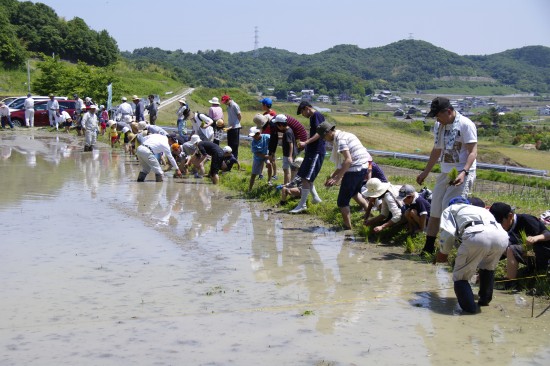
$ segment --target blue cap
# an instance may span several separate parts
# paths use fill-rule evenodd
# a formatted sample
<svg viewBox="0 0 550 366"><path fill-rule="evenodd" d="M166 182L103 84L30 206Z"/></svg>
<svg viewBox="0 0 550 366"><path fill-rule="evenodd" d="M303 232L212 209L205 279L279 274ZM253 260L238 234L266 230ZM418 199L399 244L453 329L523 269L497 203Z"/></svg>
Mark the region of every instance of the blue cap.
<svg viewBox="0 0 550 366"><path fill-rule="evenodd" d="M470 202L468 199L461 196L459 196L452 198L449 202L449 206L455 204L470 204Z"/></svg>
<svg viewBox="0 0 550 366"><path fill-rule="evenodd" d="M260 102L264 105L268 106L266 107L271 107L273 103L271 98L263 98Z"/></svg>

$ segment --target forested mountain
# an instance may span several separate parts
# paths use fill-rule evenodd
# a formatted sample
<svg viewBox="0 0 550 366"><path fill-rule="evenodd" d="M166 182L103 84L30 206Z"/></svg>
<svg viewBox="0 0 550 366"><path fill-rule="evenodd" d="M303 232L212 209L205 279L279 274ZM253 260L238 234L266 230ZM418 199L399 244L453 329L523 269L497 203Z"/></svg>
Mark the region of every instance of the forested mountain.
<svg viewBox="0 0 550 366"><path fill-rule="evenodd" d="M53 9L43 3L34 3L29 1L21 2L14 0L0 0L0 63L6 68L16 68L21 66L30 55L42 53L49 56L56 55L65 60L76 62L81 61L93 66L107 66L115 62L120 55L116 41L105 30L97 32L89 28L83 19L78 17L68 21L59 17Z"/></svg>
<svg viewBox="0 0 550 366"><path fill-rule="evenodd" d="M377 89L420 90L444 88L463 88L483 86L506 86L522 92L550 93L550 48L541 46L530 46L485 56L461 56L426 42L417 40L403 40L381 47L363 49L353 45L339 45L322 52L311 55L304 55L274 48L264 48L254 51L233 53L209 50L192 53L181 50L168 51L157 48L143 48L121 54L140 70L147 70L157 63L170 70L172 77L187 85L221 88L237 87L253 91L265 91L269 88L275 88L274 94L281 98L285 97L288 90L314 89L316 93L332 95L347 94L351 96L362 97ZM0 0L0 66L7 68L21 68L29 57L54 54L64 60L102 67L111 65L121 57L116 41L104 30L97 32L89 28L83 18L77 17L68 21L59 17L53 9L41 3Z"/></svg>
<svg viewBox="0 0 550 366"><path fill-rule="evenodd" d="M420 40L403 40L382 47L363 49L353 45L339 45L314 55L303 55L272 48L259 49L256 57L254 52L227 53L223 51L200 51L196 54L181 51L164 51L158 48L145 48L123 53L123 56L138 63L158 62L174 69L186 82L210 87L231 87L247 85L257 86L260 90L268 86L275 87L277 91L290 90L312 89L325 94L346 93L363 95L373 89L435 89L443 87L489 85L507 85L524 92L550 93L550 48L539 46L526 47L488 56L461 56Z"/></svg>

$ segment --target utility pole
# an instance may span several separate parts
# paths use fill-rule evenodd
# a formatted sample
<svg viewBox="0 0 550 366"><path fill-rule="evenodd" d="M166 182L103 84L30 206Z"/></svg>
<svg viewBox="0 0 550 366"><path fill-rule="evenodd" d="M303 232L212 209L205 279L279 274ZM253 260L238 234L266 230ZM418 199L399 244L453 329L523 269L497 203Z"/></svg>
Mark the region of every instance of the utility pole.
<svg viewBox="0 0 550 366"><path fill-rule="evenodd" d="M254 51L253 56L257 58L259 54L258 46L259 44L259 35L258 26L255 26L255 38L254 47Z"/></svg>
<svg viewBox="0 0 550 366"><path fill-rule="evenodd" d="M27 60L27 78L28 92L29 94L31 90L30 75L30 62L31 61Z"/></svg>

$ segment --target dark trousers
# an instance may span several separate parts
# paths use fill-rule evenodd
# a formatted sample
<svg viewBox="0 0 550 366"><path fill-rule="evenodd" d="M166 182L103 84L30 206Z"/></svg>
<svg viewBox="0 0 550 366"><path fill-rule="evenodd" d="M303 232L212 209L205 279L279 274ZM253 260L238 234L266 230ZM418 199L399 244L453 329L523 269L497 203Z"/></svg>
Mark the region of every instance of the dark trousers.
<svg viewBox="0 0 550 366"><path fill-rule="evenodd" d="M13 130L14 126L13 123L12 124L10 116L2 116L1 119L1 127L4 128L5 128L6 122Z"/></svg>
<svg viewBox="0 0 550 366"><path fill-rule="evenodd" d="M239 141L240 137L240 128L232 128L227 131L227 142L229 147L231 147L233 155L234 155L237 160L238 158Z"/></svg>

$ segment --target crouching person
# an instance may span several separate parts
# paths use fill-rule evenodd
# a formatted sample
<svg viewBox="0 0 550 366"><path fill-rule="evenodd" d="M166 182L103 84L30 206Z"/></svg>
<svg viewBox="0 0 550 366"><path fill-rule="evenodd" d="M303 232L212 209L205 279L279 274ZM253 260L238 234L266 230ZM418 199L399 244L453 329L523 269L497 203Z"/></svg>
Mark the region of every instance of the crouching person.
<svg viewBox="0 0 550 366"><path fill-rule="evenodd" d="M428 221L431 204L422 196L417 192L413 186L406 184L399 189L399 198L404 202L403 215L407 222L409 234L414 234L422 232L426 229L426 225Z"/></svg>
<svg viewBox="0 0 550 366"><path fill-rule="evenodd" d="M152 170L155 174L156 182L163 182L163 171L157 158L156 155L162 153L167 157L171 166L177 170L176 175L180 177L181 173L172 154L170 145L176 142L173 138L158 134L154 134L143 137L140 141L140 145L136 151L136 155L141 165L141 171L138 176L137 181L143 183L147 175ZM134 133L128 132L128 139L131 143L135 137Z"/></svg>
<svg viewBox="0 0 550 366"><path fill-rule="evenodd" d="M465 198L459 196L450 200L449 205L442 213L440 227L440 248L436 256L436 262L446 262L449 253L454 246L458 246L453 272L454 289L459 305L464 312L474 313L478 311L469 281L479 268L479 306L487 306L492 299L494 283L494 272L497 265L508 244L508 234L489 211L484 208L484 203L480 199L472 198L472 204Z"/></svg>
<svg viewBox="0 0 550 366"><path fill-rule="evenodd" d="M383 182L377 178L372 178L368 180L366 187L367 189L361 194L369 200L370 204L374 205L376 201L380 201L380 215L372 218L369 217L365 219L364 225L373 227L373 231L377 233L402 221L402 203L398 198L399 187L394 186L388 182Z"/></svg>

